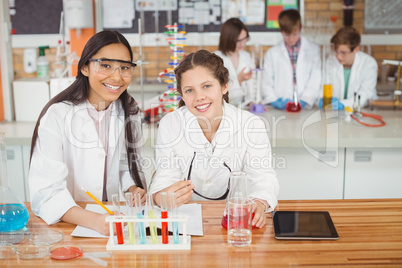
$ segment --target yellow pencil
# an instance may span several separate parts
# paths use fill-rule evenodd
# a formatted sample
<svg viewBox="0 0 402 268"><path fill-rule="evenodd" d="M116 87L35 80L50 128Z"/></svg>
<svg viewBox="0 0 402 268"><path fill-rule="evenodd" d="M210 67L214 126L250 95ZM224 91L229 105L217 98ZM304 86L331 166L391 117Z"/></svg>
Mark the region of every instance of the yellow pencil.
<svg viewBox="0 0 402 268"><path fill-rule="evenodd" d="M106 210L109 214L113 215L115 214L111 211L105 206L96 198L88 191L87 191L83 188L81 189L97 203Z"/></svg>

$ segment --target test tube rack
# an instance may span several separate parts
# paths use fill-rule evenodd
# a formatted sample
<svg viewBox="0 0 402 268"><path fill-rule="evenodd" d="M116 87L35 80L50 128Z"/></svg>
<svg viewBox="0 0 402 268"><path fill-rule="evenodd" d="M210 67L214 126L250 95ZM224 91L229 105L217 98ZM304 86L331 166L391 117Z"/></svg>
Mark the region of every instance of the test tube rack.
<svg viewBox="0 0 402 268"><path fill-rule="evenodd" d="M187 225L189 218L187 215L178 215L168 218L160 218L162 217L149 218L145 216L141 219L134 216L110 216L106 217L106 222L109 222L110 234L108 242L106 246L107 250L191 250L191 236L187 234ZM146 236L146 243L141 245L139 237L136 237L135 244L130 244L127 237L124 238L124 244L117 244L117 238L114 234L115 223L130 223L128 222L139 223L144 223L156 222L154 223L169 222L167 223L175 222L182 223L183 229L183 234L179 236L179 243L177 244L173 243L174 239L174 236L169 236L169 244L162 244L162 237L158 236L158 244L153 244L150 236Z"/></svg>

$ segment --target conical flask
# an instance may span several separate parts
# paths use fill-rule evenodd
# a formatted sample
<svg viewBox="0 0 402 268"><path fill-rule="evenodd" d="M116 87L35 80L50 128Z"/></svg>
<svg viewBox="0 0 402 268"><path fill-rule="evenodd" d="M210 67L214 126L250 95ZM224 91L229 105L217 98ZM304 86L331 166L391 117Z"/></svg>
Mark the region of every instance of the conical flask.
<svg viewBox="0 0 402 268"><path fill-rule="evenodd" d="M294 80L293 87L293 99L287 103L286 107L286 111L289 112L300 112L301 110L301 106L300 102L298 98L298 94L297 85L295 81Z"/></svg>
<svg viewBox="0 0 402 268"><path fill-rule="evenodd" d="M15 231L20 229L24 227L28 221L29 215L27 208L17 195L9 188L7 174L7 166L6 161L7 159L6 146L4 142L4 133L0 132L0 232L6 232Z"/></svg>
<svg viewBox="0 0 402 268"><path fill-rule="evenodd" d="M230 188L229 193L227 199L228 200L232 198L241 199L247 199L249 198L247 186L247 180L246 173L241 171L234 171L230 173ZM226 229L227 229L227 204L223 214L221 225Z"/></svg>

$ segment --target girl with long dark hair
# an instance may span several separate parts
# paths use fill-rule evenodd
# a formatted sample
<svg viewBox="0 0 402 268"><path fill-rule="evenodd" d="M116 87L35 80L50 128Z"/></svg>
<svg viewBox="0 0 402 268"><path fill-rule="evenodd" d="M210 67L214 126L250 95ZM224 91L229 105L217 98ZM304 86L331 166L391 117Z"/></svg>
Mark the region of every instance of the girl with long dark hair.
<svg viewBox="0 0 402 268"><path fill-rule="evenodd" d="M85 210L77 205L76 201L93 201L83 190L84 189L94 195L98 200L111 201L112 194L129 191L145 195L146 184L139 163L139 142L141 135L141 125L138 106L133 98L128 94L127 89L131 81L135 66L130 45L123 35L115 31L102 31L90 38L85 47L78 65L78 74L73 84L56 96L45 106L38 119L32 139L29 178L31 205L32 211L49 224L64 221L93 229L103 234L110 233L104 218L109 214L99 214Z"/></svg>

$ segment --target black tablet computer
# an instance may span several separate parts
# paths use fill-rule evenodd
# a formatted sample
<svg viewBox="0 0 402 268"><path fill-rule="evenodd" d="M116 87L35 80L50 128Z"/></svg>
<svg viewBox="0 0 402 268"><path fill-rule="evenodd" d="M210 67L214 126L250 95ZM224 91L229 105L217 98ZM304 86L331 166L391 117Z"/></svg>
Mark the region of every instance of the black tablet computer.
<svg viewBox="0 0 402 268"><path fill-rule="evenodd" d="M276 239L288 239L311 240L334 240L339 239L339 237L336 230L329 213L325 211L274 211L273 220Z"/></svg>

